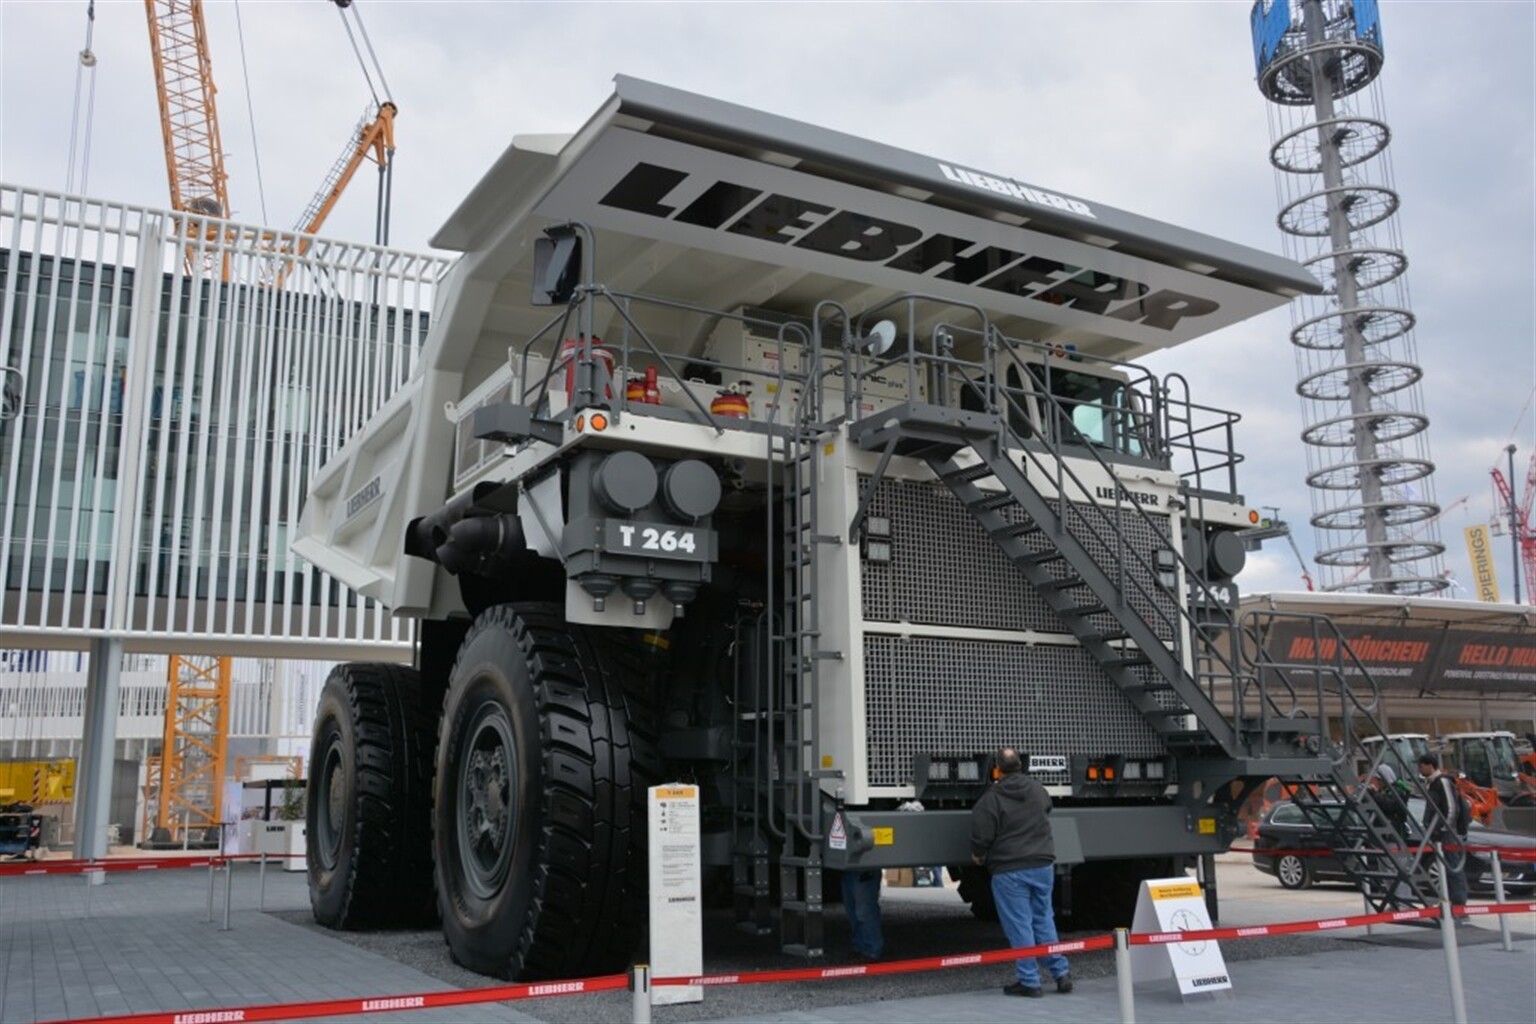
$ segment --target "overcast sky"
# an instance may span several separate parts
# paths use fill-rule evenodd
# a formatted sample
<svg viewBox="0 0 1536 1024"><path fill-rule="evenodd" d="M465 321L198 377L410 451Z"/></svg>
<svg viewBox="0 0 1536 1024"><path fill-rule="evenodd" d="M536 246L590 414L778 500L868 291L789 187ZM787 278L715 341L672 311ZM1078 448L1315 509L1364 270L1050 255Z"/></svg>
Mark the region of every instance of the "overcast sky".
<svg viewBox="0 0 1536 1024"><path fill-rule="evenodd" d="M1085 198L1280 253L1266 103L1256 89L1246 2L600 4L357 0L398 110L392 243L418 250L516 134L573 131L606 99L616 72L647 78ZM1384 94L1421 363L1444 541L1456 580L1471 586L1462 530L1495 515L1489 472L1513 441L1521 478L1536 439L1531 400L1536 384L1533 201L1536 4L1383 1ZM318 186L371 97L338 15L328 0L209 2L205 6L234 217L288 228ZM1287 311L1283 309L1160 356L1157 369L1188 374L1196 400L1241 411L1248 501L1280 507L1309 561L1314 543ZM86 34L86 2L0 0L0 177L12 184L61 189L66 181L78 58ZM166 207L167 189L143 3L96 3L94 116L86 192L95 197ZM323 233L371 242L375 182L365 169ZM1300 589L1300 570L1287 547L1271 543L1242 576L1243 590ZM1504 599L1513 596L1508 538L1496 541Z"/></svg>

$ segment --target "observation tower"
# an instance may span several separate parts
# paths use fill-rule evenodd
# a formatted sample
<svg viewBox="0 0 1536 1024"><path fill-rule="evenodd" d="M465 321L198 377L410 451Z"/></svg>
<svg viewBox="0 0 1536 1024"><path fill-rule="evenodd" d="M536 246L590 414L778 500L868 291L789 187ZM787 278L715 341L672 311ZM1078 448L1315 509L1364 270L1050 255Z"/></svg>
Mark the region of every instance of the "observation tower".
<svg viewBox="0 0 1536 1024"><path fill-rule="evenodd" d="M1385 59L1377 0L1258 0L1250 13L1258 86L1270 103L1271 157L1281 204L1278 220L1287 255L1307 266L1326 288L1322 294L1293 300L1291 340L1295 349L1314 526L1322 589L1409 595L1434 593L1446 588L1428 439L1429 418L1423 409L1406 272L1409 263L1399 240L1396 216L1400 203L1388 154L1391 133L1377 80Z"/></svg>

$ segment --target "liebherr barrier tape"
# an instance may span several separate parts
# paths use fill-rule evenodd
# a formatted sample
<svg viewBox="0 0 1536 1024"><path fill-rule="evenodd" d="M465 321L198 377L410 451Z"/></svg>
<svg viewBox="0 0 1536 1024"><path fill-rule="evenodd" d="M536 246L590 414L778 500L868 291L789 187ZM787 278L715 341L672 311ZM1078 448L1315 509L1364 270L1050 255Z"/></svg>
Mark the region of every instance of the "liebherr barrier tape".
<svg viewBox="0 0 1536 1024"><path fill-rule="evenodd" d="M73 1024L228 1024L232 1022L269 1021L421 1009L613 991L629 987L625 974L594 978L414 994L230 1008L147 1013L74 1019ZM821 968L661 978L652 979L652 986L708 986L829 980L976 966L1050 954L1094 951L1114 947L1112 935L1029 947L878 963ZM1210 940L1235 940L1438 918L1438 906L1377 914L1220 929L1130 935L1131 945L1149 945ZM1454 908L1455 916L1478 916L1536 912L1536 902L1480 904Z"/></svg>
<svg viewBox="0 0 1536 1024"><path fill-rule="evenodd" d="M259 861L262 854L206 854L187 856L131 858L111 858L98 860L76 859L0 862L0 877L19 875L75 874L106 871L121 872L214 866L236 861ZM302 858L305 854L266 854L267 861L274 863L283 859Z"/></svg>
<svg viewBox="0 0 1536 1024"><path fill-rule="evenodd" d="M1502 860L1508 862L1536 862L1536 849L1489 846L1467 844L1442 846L1446 852L1497 853ZM1231 852L1261 856L1337 856L1339 851L1327 847L1290 848L1276 847L1235 850ZM1371 852L1414 854L1422 852L1427 855L1433 855L1433 849L1405 846L1388 848ZM1361 851L1351 851L1357 854Z"/></svg>
<svg viewBox="0 0 1536 1024"><path fill-rule="evenodd" d="M1099 936L1091 938L1039 945L1023 948L865 964L717 975L662 977L653 978L652 986L706 986L832 980L854 977L912 973L996 963L1057 953L1084 952L1111 948L1115 942L1112 936Z"/></svg>
<svg viewBox="0 0 1536 1024"><path fill-rule="evenodd" d="M126 872L221 865L234 858L215 855L202 856L89 860L25 861L0 863L0 876L79 874L97 872Z"/></svg>
<svg viewBox="0 0 1536 1024"><path fill-rule="evenodd" d="M409 1010L583 994L628 989L628 975L621 974L593 978L365 998L354 998L220 1009L168 1011L71 1020L76 1024L232 1024L236 1022L269 1021ZM67 1024L60 1020L50 1024Z"/></svg>

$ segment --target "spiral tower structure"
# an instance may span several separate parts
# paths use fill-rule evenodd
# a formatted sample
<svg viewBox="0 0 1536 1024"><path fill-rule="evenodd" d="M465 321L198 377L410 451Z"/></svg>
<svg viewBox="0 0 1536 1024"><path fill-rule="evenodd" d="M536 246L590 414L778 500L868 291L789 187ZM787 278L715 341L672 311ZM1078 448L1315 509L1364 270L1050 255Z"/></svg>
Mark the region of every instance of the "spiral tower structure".
<svg viewBox="0 0 1536 1024"><path fill-rule="evenodd" d="M1277 172L1278 218L1287 254L1307 266L1324 285L1323 293L1294 301L1291 340L1295 350L1317 553L1323 590L1427 595L1446 588L1428 441L1429 417L1424 413L1406 274L1409 263L1399 241L1396 216L1400 204L1387 151L1391 137L1378 82L1384 55L1377 0L1257 0L1251 18L1259 89L1270 102L1271 162Z"/></svg>

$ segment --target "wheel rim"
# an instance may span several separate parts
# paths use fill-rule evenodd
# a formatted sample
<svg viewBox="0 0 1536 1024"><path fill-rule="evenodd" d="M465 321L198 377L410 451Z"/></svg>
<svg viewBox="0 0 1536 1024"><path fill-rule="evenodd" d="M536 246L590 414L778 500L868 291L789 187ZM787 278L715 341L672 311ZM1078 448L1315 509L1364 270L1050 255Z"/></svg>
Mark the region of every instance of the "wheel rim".
<svg viewBox="0 0 1536 1024"><path fill-rule="evenodd" d="M514 796L517 790L516 749L509 720L504 709L494 704L483 705L476 713L466 732L469 738L459 762L457 777L458 811L456 818L459 857L464 880L471 894L487 900L500 890L509 873L514 843L516 812Z"/></svg>
<svg viewBox="0 0 1536 1024"><path fill-rule="evenodd" d="M333 736L324 756L319 791L323 796L316 809L316 849L323 869L332 871L338 862L345 817L346 787L339 740Z"/></svg>
<svg viewBox="0 0 1536 1024"><path fill-rule="evenodd" d="M1299 859L1291 855L1286 855L1281 858L1277 866L1277 870L1282 881L1293 886L1300 886L1304 877L1304 868Z"/></svg>

